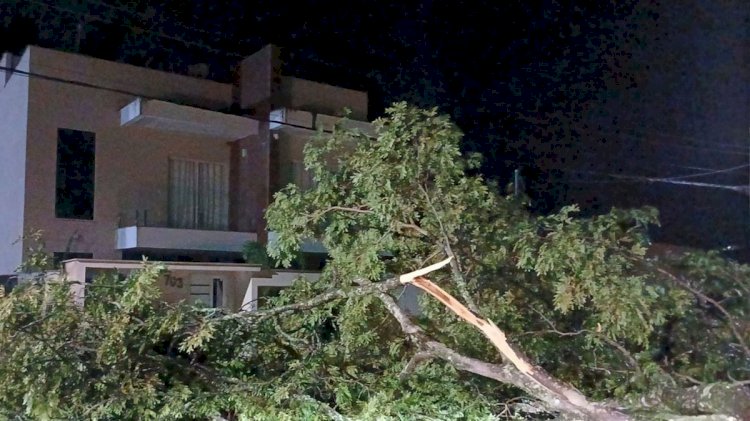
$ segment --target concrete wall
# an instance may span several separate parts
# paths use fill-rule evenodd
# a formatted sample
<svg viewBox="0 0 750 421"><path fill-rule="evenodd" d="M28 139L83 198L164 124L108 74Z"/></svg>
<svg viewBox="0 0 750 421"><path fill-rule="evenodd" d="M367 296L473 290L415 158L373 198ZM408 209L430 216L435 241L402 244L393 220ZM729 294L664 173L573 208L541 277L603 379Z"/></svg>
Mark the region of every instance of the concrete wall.
<svg viewBox="0 0 750 421"><path fill-rule="evenodd" d="M64 52L30 46L32 71L47 76L71 80L81 83L101 86L134 94L133 96L140 96L210 109L228 109L232 104L232 85L160 71Z"/></svg>
<svg viewBox="0 0 750 421"><path fill-rule="evenodd" d="M117 230L117 245L119 249L167 249L184 251L189 250L227 252L239 253L246 241L257 241L257 234L253 233L226 231L202 230L178 228L151 227L141 226L128 226Z"/></svg>
<svg viewBox="0 0 750 421"><path fill-rule="evenodd" d="M324 115L335 116L340 116L345 108L351 111L350 118L354 120L367 121L368 113L368 97L366 92L359 91L333 86L293 77L283 76L278 93L274 99L281 106L289 108L292 113L296 110L308 111L316 114L316 124L322 124L325 129L330 130L333 122L339 119L325 118ZM304 147L317 133L311 130L287 128L276 132L276 137L273 141L273 151L271 165L272 179L271 194L286 186L287 182L287 166L294 161L304 162Z"/></svg>
<svg viewBox="0 0 750 421"><path fill-rule="evenodd" d="M174 303L191 300L191 287L193 283L212 284L213 279L217 278L223 281L223 307L233 311L239 310L245 296L251 278L261 270L259 266L231 264L226 265L212 263L200 264L173 262L164 262L166 273L157 280L157 285L161 291L163 300ZM86 280L94 280L98 275L117 273L123 276L127 276L135 270L139 270L142 266L140 262L109 260L74 259L64 262L64 271L66 279L71 282L71 288L75 301L82 304L85 300L87 284Z"/></svg>
<svg viewBox="0 0 750 421"><path fill-rule="evenodd" d="M157 284L162 291L162 296L165 301L175 303L182 301L190 301L191 298L190 293L192 283L203 283L212 284L212 279L217 278L223 280L223 299L224 307L233 311L238 311L244 292L238 284L239 281L244 280L244 284L248 284L250 275L236 272L196 272L172 270L167 275L160 278Z"/></svg>
<svg viewBox="0 0 750 421"><path fill-rule="evenodd" d="M267 108L271 99L278 93L281 80L281 68L280 53L278 47L271 45L266 45L265 47L241 61L239 79L237 88L238 92L238 103L242 109L248 109L256 107Z"/></svg>
<svg viewBox="0 0 750 421"><path fill-rule="evenodd" d="M48 251L90 252L97 258L118 258L120 253L115 250L115 233L118 225L133 225L137 209L142 216L144 210L148 211L148 225L166 225L168 200L168 161L169 157L228 163L230 148L226 141L214 138L186 135L139 127L120 127L119 110L134 99L132 95L110 92L38 78L31 78L28 106L29 118L26 177L25 227L44 230ZM172 94L172 97L205 94L211 102L219 102L226 94L228 102L232 90L225 85L71 55L30 47L31 71L39 73L53 69L56 76L68 79L101 76L96 83L107 84L111 80L131 79L134 83L142 83L141 89L153 89L152 95ZM94 220L59 219L55 217L55 180L57 132L58 127L96 132ZM66 71L66 60L77 62L78 68ZM221 92L212 92L212 87Z"/></svg>
<svg viewBox="0 0 750 421"><path fill-rule="evenodd" d="M304 163L304 149L307 143L318 134L313 130L293 129L276 131L273 142L274 148L274 153L272 157L271 167L276 176L271 178L276 181L272 186L272 194L285 187L290 180L286 179L288 175L285 170L294 161ZM327 163L331 169L335 168L339 161L332 156L330 156ZM353 151L356 146L354 143L349 146L344 145L344 151L350 150Z"/></svg>
<svg viewBox="0 0 750 421"><path fill-rule="evenodd" d="M230 163L230 228L239 231L257 231L261 242L265 241L263 215L269 199L269 182L277 177L278 163L302 159L302 148L309 137L308 133L282 140L281 154L275 154L274 168L270 166L270 135L267 125L261 124L257 134L228 144L227 140L197 135L186 135L138 126L120 127L119 110L139 96L211 109L228 109L233 103L233 86L225 84L30 46L19 67L49 78L12 76L8 85L3 87L5 104L0 103L2 128L9 127L0 150L4 164L0 170L7 185L1 192L0 216L6 216L0 235L0 246L4 252L0 257L0 273L15 268L21 259L21 246L8 246L26 229L43 229L49 252L93 253L95 258L118 259L121 254L115 249L116 229L120 226L134 225L137 210L142 224L145 210L148 214L148 225L165 226L168 218L168 161L170 157ZM60 127L96 133L94 220L59 219L55 217L55 179L57 132ZM289 107L333 114L348 106L353 112L352 118L365 119L367 112L367 93L277 75L279 64L272 48L262 50L255 60L267 68L263 76L273 78L264 84L261 101L258 118L267 118L271 101L289 100ZM255 67L245 65L245 77ZM27 125L20 124L25 114L29 116ZM53 80L57 78L76 82L72 84ZM28 146L23 151L24 137ZM246 96L243 102L253 102ZM23 207L12 203L23 202Z"/></svg>
<svg viewBox="0 0 750 421"><path fill-rule="evenodd" d="M358 120L367 120L368 108L368 98L366 92L358 91L324 84L307 80L284 76L278 94L278 105L301 110L340 116L345 107L351 110L351 118Z"/></svg>
<svg viewBox="0 0 750 421"><path fill-rule="evenodd" d="M0 78L0 134L0 268L0 274L12 273L22 261L22 243L12 244L23 234L25 169L26 159L26 143L28 108L29 78L18 74L3 74ZM28 51L21 59L17 69L24 71L29 71L29 56ZM5 55L0 66L10 66L10 55Z"/></svg>
<svg viewBox="0 0 750 421"><path fill-rule="evenodd" d="M191 298L190 293L192 283L199 283L212 285L213 278L217 278L223 281L223 307L231 311L239 311L252 274L246 272L210 271L170 270L167 274L161 277L156 283L162 292L162 297L166 302L177 303L181 301L190 302Z"/></svg>
<svg viewBox="0 0 750 421"><path fill-rule="evenodd" d="M301 278L306 278L310 281L317 281L320 277L320 273L303 271L273 271L273 273L259 273L251 277L248 283L241 284L245 287L244 297L238 307L232 307L233 310L253 311L258 310L259 304L259 287L269 286L286 288L294 284L294 282Z"/></svg>
<svg viewBox="0 0 750 421"><path fill-rule="evenodd" d="M243 272L213 271L169 270L157 280L156 285L161 291L161 296L164 301L171 303L191 302L191 287L192 283L211 284L214 278L222 279L224 288L223 295L223 307L233 311L238 311L250 281L251 274ZM97 268L87 268L83 277L93 279L108 273L118 273L127 277L133 270L131 269Z"/></svg>
<svg viewBox="0 0 750 421"><path fill-rule="evenodd" d="M277 174L275 178L276 183L272 188L272 194L286 186L291 180L288 179L288 168L293 161L303 162L304 158L304 148L312 135L316 134L312 131L295 130L291 131L285 131L277 133L277 137L274 141L275 152L272 167Z"/></svg>
<svg viewBox="0 0 750 421"><path fill-rule="evenodd" d="M281 78L279 52L278 48L272 45L268 45L241 62L238 83L236 87L236 99L241 109L254 115L259 121L257 136L250 136L237 140L232 147L230 173L230 226L233 230L258 232L260 242L265 242L265 223L264 214L269 202L271 145L268 120L271 109L272 97L276 95Z"/></svg>

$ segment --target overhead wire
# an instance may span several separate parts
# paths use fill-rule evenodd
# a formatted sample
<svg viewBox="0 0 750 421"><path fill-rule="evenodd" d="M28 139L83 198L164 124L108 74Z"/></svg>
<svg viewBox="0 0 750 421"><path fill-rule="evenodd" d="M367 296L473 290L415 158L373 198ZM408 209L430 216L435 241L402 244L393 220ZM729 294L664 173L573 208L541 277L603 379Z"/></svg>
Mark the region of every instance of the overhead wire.
<svg viewBox="0 0 750 421"><path fill-rule="evenodd" d="M682 176L664 177L622 176L614 174L608 174L577 170L570 168L559 168L566 171L581 174L587 173L608 176L617 179L621 179L621 182L631 181L661 181L677 185L705 186L745 192L746 188L735 185L722 185L681 181L682 178L687 178L734 171L744 168L750 167L750 164L746 164L724 169L706 172L707 173L691 174ZM170 100L170 98L159 97L131 91L124 89L109 87L100 85L32 72L22 70L5 66L0 66L0 71L7 71L14 74L30 78L39 78L45 80L81 87L106 91L141 98L155 100ZM277 124L283 126L308 130L312 129L311 127L280 121L239 114L243 117L257 122ZM592 181L580 180L567 180L573 183L593 183ZM326 133L332 133L332 130L323 129L322 131ZM600 180L595 183L606 183ZM618 182L613 180L612 183Z"/></svg>
<svg viewBox="0 0 750 421"><path fill-rule="evenodd" d="M115 21L110 18L97 15L87 12L73 9L53 4L40 0L16 0L18 1L36 4L42 7L54 9L78 16L85 16L90 18L94 21L98 21L118 26L137 32L152 34L158 37L179 43L189 47L194 47L221 56L241 59L246 58L248 54L244 54L240 52L216 48L193 40L188 40L183 38L168 34L163 31ZM95 4L111 9L127 13L132 17L137 16L142 20L148 20L147 17L140 13L123 7L105 3L99 0L86 0L88 3ZM180 23L175 23L174 25L181 28L198 33L215 36L217 32L209 31ZM321 66L332 67L330 62L312 57L308 57L307 61L314 60L316 65ZM229 35L225 33L217 33L227 39ZM233 43L238 44L237 40L231 39Z"/></svg>
<svg viewBox="0 0 750 421"><path fill-rule="evenodd" d="M687 149L702 150L717 153L735 155L748 156L750 149L732 145L724 144L715 144L717 145L703 143L700 145L692 144L688 144L684 142L664 141L667 136L663 133L651 131L643 132L642 134L638 133L616 132L593 129L589 128L582 131L605 137L618 137L647 142L646 146L663 147L671 147ZM676 136L670 136L674 139L680 137ZM652 141L655 137L659 141Z"/></svg>
<svg viewBox="0 0 750 421"><path fill-rule="evenodd" d="M677 142L681 145L688 145L698 147L723 148L728 150L747 151L750 146L750 142L745 137L745 144L733 143L729 143L714 141L707 143L705 138L690 135L683 133L675 133L661 128L646 130L643 126L642 122L636 122L629 119L624 121L618 119L609 127L609 131L616 130L623 134L631 136L644 138L649 137L658 137L663 140L667 140L673 142ZM583 130L594 132L606 132L600 128L589 127Z"/></svg>
<svg viewBox="0 0 750 421"><path fill-rule="evenodd" d="M34 72L30 72L5 66L0 66L0 71L7 71L24 77L35 78L86 88L94 89L151 100L173 101L171 98L159 97L118 88L109 87L85 82L62 78L61 77L46 75ZM255 121L265 123L271 123L293 128L309 130L319 130L307 126L275 120L258 118L258 117L241 114L236 114L242 117ZM333 131L328 129L321 129L325 133L333 133Z"/></svg>
<svg viewBox="0 0 750 421"><path fill-rule="evenodd" d="M148 21L150 18L142 13L132 10L128 8L112 4L99 0L86 0L87 3L94 4L114 10L126 13L131 17L137 17L142 21ZM232 42L242 42L242 40L238 40L226 33L214 31L210 31L181 23L176 21L169 24L173 26L190 31L214 37L218 36L227 39L232 38ZM160 23L164 23L163 19Z"/></svg>
<svg viewBox="0 0 750 421"><path fill-rule="evenodd" d="M114 20L95 15L85 12L72 9L38 0L22 0L30 3L64 12L78 16L85 16L90 18L94 21L98 21L117 26L123 27L135 32L149 33L161 38L184 44L186 46L199 48L205 51L211 52L217 55L244 59L245 55L235 52L218 49L196 41L186 40L182 38L167 34L162 31L114 21Z"/></svg>
<svg viewBox="0 0 750 421"><path fill-rule="evenodd" d="M660 142L648 143L657 147L672 147L687 149L694 149L724 154L748 156L749 150L737 145L718 143L705 144L698 138L682 135L675 136L662 132L646 132L642 134L633 132L627 133L608 133L592 128L585 130L608 136L612 135L645 140L649 137L660 137ZM39 0L21 0L31 3L77 15L83 15L107 23L154 34L159 37L182 43L188 46L193 46L221 55L238 58L246 58L243 54L214 48L207 45L166 34L162 31L158 31L151 28L144 28L117 22L100 16L52 4ZM89 3L93 3L113 10L117 10L142 19L148 18L137 11L98 0L85 0ZM175 26L192 31L209 35L217 35L226 36L226 34L213 32L180 23L174 23ZM690 140L693 144L686 144L685 140ZM670 138L674 140L664 142Z"/></svg>

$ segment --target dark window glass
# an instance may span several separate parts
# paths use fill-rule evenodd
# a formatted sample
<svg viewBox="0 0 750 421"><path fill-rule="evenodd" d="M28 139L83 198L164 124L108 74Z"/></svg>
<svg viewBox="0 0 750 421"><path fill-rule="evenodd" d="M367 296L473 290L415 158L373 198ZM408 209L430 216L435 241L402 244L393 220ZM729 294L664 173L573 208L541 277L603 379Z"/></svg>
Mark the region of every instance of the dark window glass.
<svg viewBox="0 0 750 421"><path fill-rule="evenodd" d="M94 194L95 156L95 133L66 129L58 129L57 154L56 181L56 198L55 213L57 218L93 219Z"/></svg>
<svg viewBox="0 0 750 421"><path fill-rule="evenodd" d="M223 280L219 278L213 278L213 290L212 303L212 307L217 308L223 306Z"/></svg>

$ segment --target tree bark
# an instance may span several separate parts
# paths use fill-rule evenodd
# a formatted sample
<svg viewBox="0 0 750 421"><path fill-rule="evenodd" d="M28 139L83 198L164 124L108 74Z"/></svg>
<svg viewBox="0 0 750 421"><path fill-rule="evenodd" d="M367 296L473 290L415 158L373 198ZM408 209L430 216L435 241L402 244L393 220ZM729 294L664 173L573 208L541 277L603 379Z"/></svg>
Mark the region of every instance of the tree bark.
<svg viewBox="0 0 750 421"><path fill-rule="evenodd" d="M453 259L449 258L431 266L400 276L400 283L410 283L436 298L457 315L480 330L498 349L506 361L513 363L499 366L464 356L441 343L428 338L420 327L413 324L405 313L398 307L393 298L384 293L379 295L381 300L398 321L406 334L427 352L449 362L457 368L519 387L534 397L541 400L544 405L555 412L560 412L575 419L605 420L616 421L631 419L626 415L614 409L591 403L578 391L571 386L563 383L551 376L540 367L532 365L526 356L508 342L505 333L490 321L482 318L470 310L448 293L422 276L447 264Z"/></svg>
<svg viewBox="0 0 750 421"><path fill-rule="evenodd" d="M539 401L540 405L551 413L559 413L564 420L589 420L624 421L632 418L621 410L625 408L647 411L652 414L663 414L659 419L672 420L750 420L750 392L744 384L720 383L683 389L666 389L653 391L647 395L618 404L589 402L586 397L573 387L558 380L539 367L532 364L527 356L507 341L505 333L491 322L471 311L449 294L422 276L449 264L450 258L428 267L381 282L375 283L362 279L355 280L356 286L350 289L336 289L320 294L305 301L255 312L244 312L224 316L224 320L239 320L248 323L255 323L268 318L311 309L337 299L375 294L399 324L404 335L420 349L401 374L404 378L420 363L434 359L443 360L457 369L517 387ZM430 294L467 322L478 328L496 347L508 364L494 364L466 356L440 342L433 339L419 326L415 324L387 292L405 283L410 283ZM664 413L665 409L681 415L671 415ZM703 414L715 414L714 418L706 418Z"/></svg>
<svg viewBox="0 0 750 421"><path fill-rule="evenodd" d="M747 385L730 383L714 383L705 385L695 386L687 388L667 388L654 390L641 397L631 399L625 402L630 407L643 410L666 410L687 416L698 416L704 414L720 414L733 417L739 420L750 420L750 391Z"/></svg>

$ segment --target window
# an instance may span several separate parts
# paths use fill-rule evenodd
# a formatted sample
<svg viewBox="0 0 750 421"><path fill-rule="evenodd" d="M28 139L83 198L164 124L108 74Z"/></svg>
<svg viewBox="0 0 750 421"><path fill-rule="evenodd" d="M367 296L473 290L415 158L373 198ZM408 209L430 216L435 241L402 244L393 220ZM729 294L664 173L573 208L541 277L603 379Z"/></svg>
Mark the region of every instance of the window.
<svg viewBox="0 0 750 421"><path fill-rule="evenodd" d="M194 304L200 304L209 307L211 304L211 291L209 283L202 283L194 281L190 285L190 301Z"/></svg>
<svg viewBox="0 0 750 421"><path fill-rule="evenodd" d="M219 278L213 278L213 286L212 305L214 308L223 307L223 280Z"/></svg>
<svg viewBox="0 0 750 421"><path fill-rule="evenodd" d="M86 219L93 220L94 206L95 147L95 133L68 129L58 129L56 177L55 216L59 218Z"/></svg>
<svg viewBox="0 0 750 421"><path fill-rule="evenodd" d="M204 277L194 277L190 285L190 301L194 304L202 305L207 307L218 308L224 305L223 300L224 296L223 291L223 280L220 278L205 279Z"/></svg>
<svg viewBox="0 0 750 421"><path fill-rule="evenodd" d="M228 230L228 210L229 172L226 164L187 160L169 159L169 226L175 228L219 230Z"/></svg>

